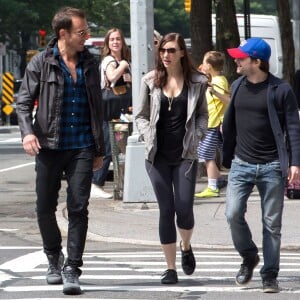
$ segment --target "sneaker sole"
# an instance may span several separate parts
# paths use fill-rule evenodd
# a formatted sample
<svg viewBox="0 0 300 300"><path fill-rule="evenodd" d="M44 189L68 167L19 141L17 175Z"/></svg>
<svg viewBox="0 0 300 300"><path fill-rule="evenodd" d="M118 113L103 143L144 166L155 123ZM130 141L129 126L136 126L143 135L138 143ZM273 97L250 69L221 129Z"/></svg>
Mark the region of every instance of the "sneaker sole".
<svg viewBox="0 0 300 300"><path fill-rule="evenodd" d="M173 282L175 281L169 282L170 281L166 282L161 281L161 284L172 285L172 284L176 284L179 282L177 281Z"/></svg>
<svg viewBox="0 0 300 300"><path fill-rule="evenodd" d="M279 293L279 288L263 288L263 292L266 293Z"/></svg>
<svg viewBox="0 0 300 300"><path fill-rule="evenodd" d="M63 293L66 295L78 295L82 294L81 288L79 287L80 288L76 287L67 287L63 288Z"/></svg>
<svg viewBox="0 0 300 300"><path fill-rule="evenodd" d="M57 276L59 277L55 278L47 278L46 280L49 285L62 284L63 282L62 277Z"/></svg>
<svg viewBox="0 0 300 300"><path fill-rule="evenodd" d="M200 196L194 195L194 197L199 198L213 198L220 197L220 195L216 195L206 196Z"/></svg>

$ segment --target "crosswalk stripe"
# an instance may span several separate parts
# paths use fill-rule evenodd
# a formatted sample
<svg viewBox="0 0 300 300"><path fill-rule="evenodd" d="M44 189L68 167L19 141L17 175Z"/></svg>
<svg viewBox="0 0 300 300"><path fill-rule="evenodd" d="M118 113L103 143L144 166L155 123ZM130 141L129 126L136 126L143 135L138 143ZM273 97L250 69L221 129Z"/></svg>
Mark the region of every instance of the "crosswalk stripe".
<svg viewBox="0 0 300 300"><path fill-rule="evenodd" d="M21 138L19 137L17 138L9 138L2 140L0 140L0 144L4 144L15 143L21 143Z"/></svg>
<svg viewBox="0 0 300 300"><path fill-rule="evenodd" d="M120 292L124 291L131 292L175 292L179 293L196 292L240 292L253 293L261 291L261 278L259 272L262 261L254 271L251 288L239 287L235 285L235 275L241 263L241 259L238 254L230 251L194 251L197 262L197 267L193 276L186 276L178 267L179 285L160 285L160 277L165 268L165 261L162 252L158 251L120 252L99 252L87 251L84 255L84 266L82 267L81 286L84 291L113 291ZM25 292L50 292L61 291L62 285L47 285L45 278L47 267L47 259L41 248L29 247L33 252L21 256L0 265L0 282L7 282L0 288L1 292L14 293ZM280 274L279 282L297 282L300 271L300 253L292 252L284 252L281 257ZM282 289L281 293L287 293L300 294L300 289L296 286L292 289ZM13 249L18 250L25 247L8 247L0 247L0 250ZM10 286L9 281L17 278L19 285ZM29 285L22 284L22 280L33 280ZM180 255L178 251L177 262L180 267ZM96 281L100 281L104 285L99 285ZM132 284L126 284L126 280ZM198 281L200 285L195 285Z"/></svg>
<svg viewBox="0 0 300 300"><path fill-rule="evenodd" d="M107 286L95 285L91 286L85 285L80 285L84 291L123 291L125 290L130 292L134 291L163 292L167 291L174 292L212 292L235 292L252 293L261 291L261 287L246 288L235 286L226 287L218 286L205 286L201 285L197 286L179 286L163 285L159 286L139 285L136 286L132 285L123 285L119 286L115 285L105 285ZM61 285L54 285L50 286L48 285L46 286L26 286L8 287L0 288L0 290L7 292L13 292L52 291L61 291ZM288 289L282 289L280 293L289 293L298 294L300 293L300 289L296 289L292 291Z"/></svg>

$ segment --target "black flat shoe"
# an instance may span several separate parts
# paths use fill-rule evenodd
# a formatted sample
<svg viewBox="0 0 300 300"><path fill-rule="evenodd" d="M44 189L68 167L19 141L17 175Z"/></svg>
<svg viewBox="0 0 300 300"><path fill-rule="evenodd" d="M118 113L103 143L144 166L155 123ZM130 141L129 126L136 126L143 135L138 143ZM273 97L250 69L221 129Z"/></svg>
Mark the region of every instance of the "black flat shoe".
<svg viewBox="0 0 300 300"><path fill-rule="evenodd" d="M182 242L181 240L180 244L181 256L181 261L183 272L187 275L192 275L194 272L196 265L195 257L194 256L191 245L190 244L190 249L186 251L183 251L181 246Z"/></svg>
<svg viewBox="0 0 300 300"><path fill-rule="evenodd" d="M178 281L177 273L176 270L171 269L167 269L161 276L161 283L164 284L176 284Z"/></svg>

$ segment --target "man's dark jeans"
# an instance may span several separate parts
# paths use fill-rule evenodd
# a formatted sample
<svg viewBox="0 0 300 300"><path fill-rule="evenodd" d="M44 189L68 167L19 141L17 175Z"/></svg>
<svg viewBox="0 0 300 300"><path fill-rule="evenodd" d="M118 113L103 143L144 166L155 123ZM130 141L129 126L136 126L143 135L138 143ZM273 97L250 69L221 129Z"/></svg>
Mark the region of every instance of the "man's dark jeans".
<svg viewBox="0 0 300 300"><path fill-rule="evenodd" d="M88 148L69 150L41 150L36 157L36 186L37 200L36 207L38 223L43 241L44 250L46 254L51 254L58 253L62 248L61 244L62 240L55 213L57 208L59 193L61 186L61 178L64 171L68 185L67 190L67 206L69 227L68 228L67 250L68 258L65 264L80 268L82 264L82 257L84 249L88 224L88 202L90 194L91 183L93 174L92 170L94 155L94 147Z"/></svg>

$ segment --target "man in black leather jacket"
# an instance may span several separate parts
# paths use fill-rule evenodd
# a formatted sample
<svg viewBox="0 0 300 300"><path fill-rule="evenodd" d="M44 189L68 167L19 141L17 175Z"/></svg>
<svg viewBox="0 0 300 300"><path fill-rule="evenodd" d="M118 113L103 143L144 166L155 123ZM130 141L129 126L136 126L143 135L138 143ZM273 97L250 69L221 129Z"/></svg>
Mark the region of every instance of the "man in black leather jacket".
<svg viewBox="0 0 300 300"><path fill-rule="evenodd" d="M44 251L48 258L49 266L46 279L49 284L64 283L63 292L67 294L80 294L81 290L78 279L81 273L80 267L83 263L82 259L85 243L88 224L88 206L93 170L101 168L104 151L102 125L101 94L98 64L90 53L85 49L84 44L89 35L89 29L84 12L75 8L66 7L59 10L53 18L52 25L56 37L49 42L47 49L35 56L27 66L17 102L17 112L24 150L36 159L36 190L37 196L36 209L38 222L43 242ZM63 171L67 181L67 205L69 225L68 231L67 250L68 258L64 261L61 244L62 239L55 215ZM35 99L39 99L34 121L32 115Z"/></svg>

